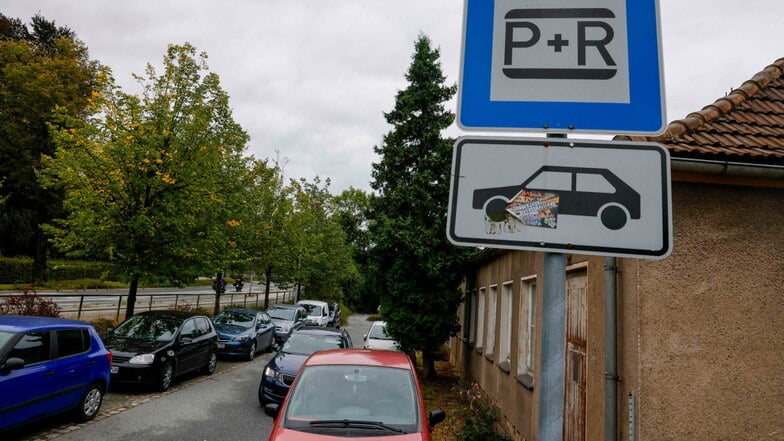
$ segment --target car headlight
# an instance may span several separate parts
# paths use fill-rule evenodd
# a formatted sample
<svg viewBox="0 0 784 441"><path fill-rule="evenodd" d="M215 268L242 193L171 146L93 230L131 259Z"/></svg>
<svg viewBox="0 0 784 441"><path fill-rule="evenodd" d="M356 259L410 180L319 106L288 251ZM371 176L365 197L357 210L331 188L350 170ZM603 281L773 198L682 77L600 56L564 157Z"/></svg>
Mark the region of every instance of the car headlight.
<svg viewBox="0 0 784 441"><path fill-rule="evenodd" d="M130 365L131 364L135 364L150 365L153 363L155 356L154 354L141 354L133 357L129 360Z"/></svg>
<svg viewBox="0 0 784 441"><path fill-rule="evenodd" d="M284 325L285 326L281 326L281 331L284 333L288 333L290 331L291 327L292 326L288 326Z"/></svg>
<svg viewBox="0 0 784 441"><path fill-rule="evenodd" d="M273 378L278 378L279 372L275 370L271 367L267 366L264 371L264 376L270 377Z"/></svg>
<svg viewBox="0 0 784 441"><path fill-rule="evenodd" d="M237 336L233 338L232 337L232 341L243 342L249 339L249 336L245 335L240 335L242 336Z"/></svg>

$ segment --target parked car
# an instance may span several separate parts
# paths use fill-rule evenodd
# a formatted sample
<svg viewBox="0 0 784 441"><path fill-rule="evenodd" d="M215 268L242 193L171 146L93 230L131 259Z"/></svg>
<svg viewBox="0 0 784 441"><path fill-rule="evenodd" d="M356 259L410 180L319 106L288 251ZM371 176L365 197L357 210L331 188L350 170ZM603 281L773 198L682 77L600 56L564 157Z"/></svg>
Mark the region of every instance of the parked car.
<svg viewBox="0 0 784 441"><path fill-rule="evenodd" d="M276 344L281 345L285 342L292 331L305 325L305 320L307 316L307 312L302 306L287 304L275 304L268 307L266 311L273 321L275 326L275 340Z"/></svg>
<svg viewBox="0 0 784 441"><path fill-rule="evenodd" d="M336 349L314 353L304 363L288 395L282 405L272 403L264 406L264 413L275 418L269 441L295 440L301 441L329 439L374 439L382 435L394 436L396 440L430 440L432 427L445 419L445 413L439 409L426 413L423 399L414 366L406 354L393 351L356 349L352 350Z"/></svg>
<svg viewBox="0 0 784 441"><path fill-rule="evenodd" d="M213 373L217 364L217 335L209 318L189 312L181 311L144 311L134 316L109 331L104 339L105 344L112 352L112 383L136 383L153 385L160 391L167 391L176 376L198 370L209 376Z"/></svg>
<svg viewBox="0 0 784 441"><path fill-rule="evenodd" d="M7 430L54 414L69 412L80 422L88 421L97 415L110 382L110 367L112 355L105 347L92 325L85 322L46 317L8 316L4 315L0 317L0 430Z"/></svg>
<svg viewBox="0 0 784 441"><path fill-rule="evenodd" d="M306 358L316 351L339 348L351 348L353 344L347 332L331 328L326 328L314 326L307 326L293 331L278 353L268 362L263 371L258 393L259 403L263 406L268 403L281 403L286 395L300 367Z"/></svg>
<svg viewBox="0 0 784 441"><path fill-rule="evenodd" d="M258 351L269 351L274 344L275 328L274 324L266 312L249 309L237 308L227 308L212 319L218 337L217 350L219 355L233 357L242 357L252 361Z"/></svg>
<svg viewBox="0 0 784 441"><path fill-rule="evenodd" d="M305 308L307 312L306 324L325 327L328 325L329 319L329 308L327 302L314 300L302 300L297 302L297 304Z"/></svg>
<svg viewBox="0 0 784 441"><path fill-rule="evenodd" d="M364 335L364 349L376 349L399 350L400 347L399 342L387 334L386 329L386 322L382 321L374 321L371 326L367 334Z"/></svg>
<svg viewBox="0 0 784 441"><path fill-rule="evenodd" d="M342 321L342 314L339 303L335 302L329 304L329 314L328 325L336 328L340 328Z"/></svg>

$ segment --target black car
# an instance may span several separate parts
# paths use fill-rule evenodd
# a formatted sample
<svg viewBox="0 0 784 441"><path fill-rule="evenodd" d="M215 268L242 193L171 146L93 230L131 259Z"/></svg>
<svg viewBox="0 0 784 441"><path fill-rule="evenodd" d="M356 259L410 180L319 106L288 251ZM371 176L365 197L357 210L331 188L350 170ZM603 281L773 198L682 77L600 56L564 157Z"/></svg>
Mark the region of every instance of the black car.
<svg viewBox="0 0 784 441"><path fill-rule="evenodd" d="M133 316L108 332L104 339L105 346L112 352L111 383L137 383L154 385L159 391L167 390L176 376L199 369L207 375L211 375L217 366L217 335L209 318L185 311L146 311Z"/></svg>
<svg viewBox="0 0 784 441"><path fill-rule="evenodd" d="M340 328L342 321L342 314L339 303L335 302L329 304L329 321L328 325L336 328Z"/></svg>
<svg viewBox="0 0 784 441"><path fill-rule="evenodd" d="M218 334L218 355L232 357L241 357L249 360L253 360L257 351L269 351L274 344L275 326L268 314L262 311L239 308L227 308L211 319Z"/></svg>
<svg viewBox="0 0 784 441"><path fill-rule="evenodd" d="M263 371L258 393L259 403L263 406L268 403L282 403L300 367L311 354L321 350L353 347L353 342L346 331L317 326L304 326L293 331L275 356L268 362Z"/></svg>

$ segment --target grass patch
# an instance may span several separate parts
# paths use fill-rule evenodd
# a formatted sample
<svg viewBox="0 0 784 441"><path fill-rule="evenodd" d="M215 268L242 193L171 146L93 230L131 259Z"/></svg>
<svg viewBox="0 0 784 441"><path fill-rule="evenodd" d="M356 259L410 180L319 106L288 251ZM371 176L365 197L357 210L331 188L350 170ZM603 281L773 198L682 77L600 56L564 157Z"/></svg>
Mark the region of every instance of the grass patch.
<svg viewBox="0 0 784 441"><path fill-rule="evenodd" d="M463 422L461 418L463 411L464 405L456 392L460 386L460 379L448 361L435 361L436 377L421 382L421 387L427 411L438 409L446 411L446 419L432 430L432 441L455 441L463 428Z"/></svg>

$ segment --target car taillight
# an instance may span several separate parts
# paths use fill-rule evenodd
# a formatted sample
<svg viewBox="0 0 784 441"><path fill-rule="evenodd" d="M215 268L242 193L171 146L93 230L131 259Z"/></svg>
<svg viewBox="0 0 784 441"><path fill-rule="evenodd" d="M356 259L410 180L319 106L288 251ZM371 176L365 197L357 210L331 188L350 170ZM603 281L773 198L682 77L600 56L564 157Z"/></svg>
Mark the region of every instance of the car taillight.
<svg viewBox="0 0 784 441"><path fill-rule="evenodd" d="M107 351L107 354L106 354L109 364L113 363L112 362L112 355L111 351Z"/></svg>

